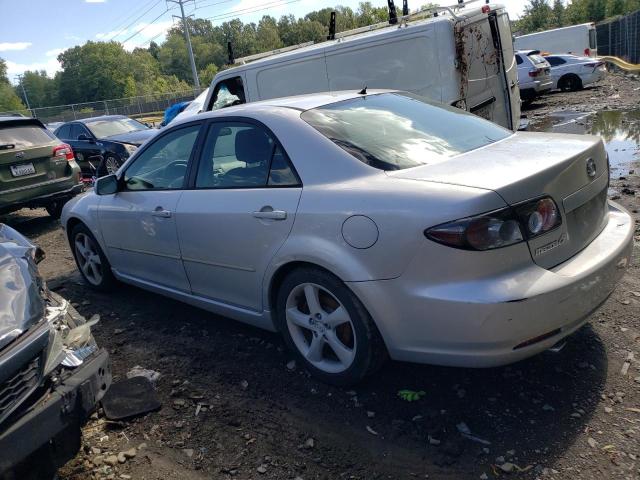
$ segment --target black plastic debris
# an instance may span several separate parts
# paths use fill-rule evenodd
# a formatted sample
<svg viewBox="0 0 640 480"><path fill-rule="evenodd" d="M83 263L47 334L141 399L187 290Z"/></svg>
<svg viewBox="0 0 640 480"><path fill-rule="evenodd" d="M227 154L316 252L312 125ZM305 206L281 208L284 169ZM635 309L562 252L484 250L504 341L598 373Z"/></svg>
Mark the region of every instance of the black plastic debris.
<svg viewBox="0 0 640 480"><path fill-rule="evenodd" d="M157 410L161 407L161 403L157 396L152 384L146 377L136 376L112 384L104 396L101 403L106 417L111 420L118 420L141 415L148 412Z"/></svg>

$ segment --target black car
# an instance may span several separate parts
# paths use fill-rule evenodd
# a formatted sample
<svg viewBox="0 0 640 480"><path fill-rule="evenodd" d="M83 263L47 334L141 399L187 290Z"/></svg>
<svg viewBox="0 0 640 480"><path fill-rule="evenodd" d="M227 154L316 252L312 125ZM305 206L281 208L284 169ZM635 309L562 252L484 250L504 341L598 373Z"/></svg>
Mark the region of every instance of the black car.
<svg viewBox="0 0 640 480"><path fill-rule="evenodd" d="M112 380L108 352L97 345L91 333L91 326L97 319L87 322L66 299L49 290L38 272L37 263L44 258L44 253L16 231L4 224L0 224L0 479L54 479L56 470L73 458L81 446L81 429L108 389Z"/></svg>
<svg viewBox="0 0 640 480"><path fill-rule="evenodd" d="M102 176L114 173L139 146L158 132L135 120L121 115L108 115L77 120L63 124L55 130L54 134L73 148L77 162L80 166L84 175L91 176Z"/></svg>

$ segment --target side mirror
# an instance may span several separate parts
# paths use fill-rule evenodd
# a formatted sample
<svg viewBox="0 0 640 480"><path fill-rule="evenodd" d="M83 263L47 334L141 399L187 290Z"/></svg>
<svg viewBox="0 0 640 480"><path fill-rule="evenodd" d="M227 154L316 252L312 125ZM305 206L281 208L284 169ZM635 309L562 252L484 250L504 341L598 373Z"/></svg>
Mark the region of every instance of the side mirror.
<svg viewBox="0 0 640 480"><path fill-rule="evenodd" d="M101 178L97 179L95 183L94 190L97 195L109 195L117 193L118 189L118 179L115 174L111 174Z"/></svg>
<svg viewBox="0 0 640 480"><path fill-rule="evenodd" d="M78 136L78 140L83 141L87 141L91 143L93 143L93 139L88 136L85 134L81 134Z"/></svg>

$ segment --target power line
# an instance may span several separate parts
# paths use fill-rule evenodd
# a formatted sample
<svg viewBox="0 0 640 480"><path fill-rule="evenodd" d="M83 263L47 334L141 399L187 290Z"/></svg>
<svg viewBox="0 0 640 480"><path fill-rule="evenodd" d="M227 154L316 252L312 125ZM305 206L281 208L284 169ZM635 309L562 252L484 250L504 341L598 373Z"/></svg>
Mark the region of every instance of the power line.
<svg viewBox="0 0 640 480"><path fill-rule="evenodd" d="M281 2L280 0L276 0L276 1L264 4L258 8L256 7L251 7L224 14L219 15L211 17L205 18L207 20L220 20L229 18L238 17L265 10L272 8L286 5L298 2L302 0L292 0Z"/></svg>
<svg viewBox="0 0 640 480"><path fill-rule="evenodd" d="M168 9L164 11L150 22L131 35L126 39L120 42L124 44L132 38L138 35L139 34L158 20L168 12L173 9Z"/></svg>
<svg viewBox="0 0 640 480"><path fill-rule="evenodd" d="M121 29L109 39L109 41L114 40L116 37L125 32L133 25L159 4L163 0L157 0L149 9L145 10L145 12L137 17L125 27L121 28L119 28Z"/></svg>
<svg viewBox="0 0 640 480"><path fill-rule="evenodd" d="M142 10L147 7L156 0L151 0L146 3L139 8L132 12L127 12L123 15L119 16L118 20L112 22L113 25L119 25L112 30L120 33L122 25L129 21L132 16L135 15Z"/></svg>

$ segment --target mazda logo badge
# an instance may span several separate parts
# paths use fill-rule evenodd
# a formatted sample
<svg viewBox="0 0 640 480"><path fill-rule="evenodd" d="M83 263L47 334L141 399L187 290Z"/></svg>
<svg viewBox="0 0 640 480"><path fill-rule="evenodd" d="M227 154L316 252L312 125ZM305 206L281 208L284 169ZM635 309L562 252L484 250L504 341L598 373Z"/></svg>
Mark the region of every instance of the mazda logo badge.
<svg viewBox="0 0 640 480"><path fill-rule="evenodd" d="M589 158L586 163L586 170L588 177L592 178L595 177L597 168L596 169L596 164L594 160L590 158Z"/></svg>
<svg viewBox="0 0 640 480"><path fill-rule="evenodd" d="M24 152L17 152L15 155L16 159L20 159L19 160L24 158Z"/></svg>

